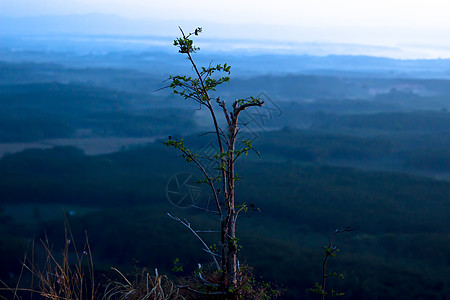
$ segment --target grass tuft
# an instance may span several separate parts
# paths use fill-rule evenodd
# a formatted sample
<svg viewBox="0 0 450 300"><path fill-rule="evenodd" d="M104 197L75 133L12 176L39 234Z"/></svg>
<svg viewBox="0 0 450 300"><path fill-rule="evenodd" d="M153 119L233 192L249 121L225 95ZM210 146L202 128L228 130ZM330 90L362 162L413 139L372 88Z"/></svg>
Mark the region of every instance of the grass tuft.
<svg viewBox="0 0 450 300"><path fill-rule="evenodd" d="M119 280L111 281L106 288L104 298L106 300L147 300L145 299L158 300L187 299L179 294L179 289L167 276L158 274L158 270L155 268L155 275L151 275L144 269L140 272L136 272L135 278L132 282L125 277L117 268L111 268L119 274L122 280L118 281Z"/></svg>

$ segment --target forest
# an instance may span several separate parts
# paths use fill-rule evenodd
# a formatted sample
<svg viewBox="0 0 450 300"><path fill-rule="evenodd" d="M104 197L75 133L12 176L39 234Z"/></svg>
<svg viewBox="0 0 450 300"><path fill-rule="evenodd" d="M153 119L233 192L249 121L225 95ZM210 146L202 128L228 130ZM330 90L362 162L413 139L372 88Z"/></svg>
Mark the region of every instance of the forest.
<svg viewBox="0 0 450 300"><path fill-rule="evenodd" d="M256 151L237 163L237 201L259 208L242 215L239 222L240 256L262 280L273 283L282 293L282 299L318 299L306 291L320 281L324 246L328 244L337 228L351 227L353 231L337 236L335 243L341 251L330 259L328 269L345 277L328 279L329 288L346 293L341 299L447 299L450 289L450 220L450 183L450 114L448 110L450 83L448 79L413 76L388 76L367 72L363 74L323 70L317 73L287 74L260 74L234 77L227 87L216 91L228 99L253 95L265 98L265 108L243 116L241 134L252 140ZM55 252L64 247L64 223L67 218L77 243L82 244L87 232L94 260L95 272L100 278L118 276L110 268L116 268L129 275L141 268L156 269L174 279L192 275L198 263L208 265L211 259L202 251L200 243L181 225L168 217L167 213L187 218L196 228L216 230L217 224L213 217L195 208L179 208L169 203L167 192L170 180L181 173L202 176L162 144L170 136L182 138L198 152L207 151L212 137L202 134L210 129L203 110L191 103L187 104L164 90L165 78L155 75L161 71L118 67L115 60L110 66L79 67L39 61L29 62L3 61L0 65L0 278L7 286L14 286L21 275L21 262L25 253L30 253L33 239L37 261L44 251L39 240L50 241ZM141 138L139 145L123 143L119 150L91 155L78 140ZM211 196L204 188L196 200L198 205L207 205ZM175 259L184 267L182 272L173 272ZM327 57L327 61L351 59L340 57ZM25 273L21 280L25 285L29 279ZM1 291L0 295L8 298L8 291ZM143 142L150 136L155 142Z"/></svg>
<svg viewBox="0 0 450 300"><path fill-rule="evenodd" d="M303 295L319 276L322 254L321 247L331 236L335 227L352 225L353 231L339 237L338 244L342 252L329 264L346 277L331 283L336 289L345 291L347 297L374 299L388 295L401 300L416 297L440 299L447 294L449 238L448 223L450 185L445 181L388 172L361 171L353 168L337 167L315 164L292 163L291 157L276 162L266 161L243 162L239 167L242 182L239 186L239 201L256 204L261 210L244 216L239 226L243 243L242 255L264 279L278 283L286 292L286 296ZM208 263L208 257L202 253L200 245L176 223L165 215L167 211L187 217L200 228L214 228L215 222L195 209L178 209L168 204L164 193L166 184L172 175L182 170L191 172L158 144L112 154L89 157L76 148L66 147L43 150L30 150L6 156L0 161L2 212L2 278L8 278L9 274L18 274L21 266L17 258L26 251L28 238L53 240L55 249L63 243L64 225L62 210L74 212L69 217L70 224L78 239L82 241L85 229L88 233L98 270L109 273L109 265L131 271L135 267L157 267L169 273L174 259L179 258L187 271L194 269L197 262Z"/></svg>

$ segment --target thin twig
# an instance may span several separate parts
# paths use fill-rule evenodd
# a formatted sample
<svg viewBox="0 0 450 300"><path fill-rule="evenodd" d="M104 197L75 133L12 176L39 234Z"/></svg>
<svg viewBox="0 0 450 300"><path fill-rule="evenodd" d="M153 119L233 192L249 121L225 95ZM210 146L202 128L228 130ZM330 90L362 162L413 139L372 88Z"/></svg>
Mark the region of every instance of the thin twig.
<svg viewBox="0 0 450 300"><path fill-rule="evenodd" d="M203 240L191 226L189 222L186 220L184 220L184 221L177 217L172 216L170 213L167 213L168 216L173 219L179 222L186 227L198 238L205 248L203 250L208 253L212 256L218 270L220 270L220 267L218 261L217 261L215 253L214 254L211 250L210 251L208 246Z"/></svg>
<svg viewBox="0 0 450 300"><path fill-rule="evenodd" d="M185 289L189 291L193 292L197 294L204 295L226 295L226 292L203 292L192 288L186 285L187 286L178 286L178 288L183 289Z"/></svg>
<svg viewBox="0 0 450 300"><path fill-rule="evenodd" d="M200 263L198 265L198 271L199 269L198 274L200 279L207 285L213 286L216 287L220 286L218 284L212 283L203 278L202 273L201 275L201 271L202 267Z"/></svg>

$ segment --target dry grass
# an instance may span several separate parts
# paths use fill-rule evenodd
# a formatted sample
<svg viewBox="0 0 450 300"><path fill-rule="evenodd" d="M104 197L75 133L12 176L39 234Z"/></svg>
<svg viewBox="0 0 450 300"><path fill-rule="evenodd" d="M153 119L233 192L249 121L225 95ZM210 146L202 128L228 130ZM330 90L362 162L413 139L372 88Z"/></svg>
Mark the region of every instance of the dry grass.
<svg viewBox="0 0 450 300"><path fill-rule="evenodd" d="M122 280L120 281L112 281L107 285L104 297L105 300L145 300L150 299L158 300L181 299L187 299L179 294L179 288L164 275L159 275L157 269L155 269L155 275L151 276L145 269L138 273L136 273L135 279L131 282L117 269L113 268L120 276Z"/></svg>
<svg viewBox="0 0 450 300"><path fill-rule="evenodd" d="M273 289L267 284L255 280L250 268L246 266L241 269L238 286L232 291L224 292L220 290L220 273L212 271L204 270L200 266L195 275L181 280L184 284L179 286L170 280L167 276L158 274L158 269L153 276L144 269L142 271L136 272L133 279L129 279L117 269L111 268L118 273L118 280L109 280L107 287L102 287L95 280L92 254L87 235L82 249L78 249L73 239L73 235L66 221L65 232L65 244L61 253L55 253L47 239L40 241L44 252L43 259L35 263L34 242L32 247L31 260L24 256L22 271L16 286L12 288L8 287L2 282L6 288L0 288L2 292L9 291L7 298L0 295L0 299L12 300L29 299L73 300L160 300L205 299L269 299L278 297L279 292ZM29 288L20 287L23 272L28 270L31 274Z"/></svg>
<svg viewBox="0 0 450 300"><path fill-rule="evenodd" d="M24 294L28 292L31 300L35 294L39 299L66 300L91 300L98 299L98 286L95 281L92 255L87 236L83 247L81 251L78 250L76 245L73 241L73 235L66 221L65 234L65 245L60 256L54 253L48 240L40 240L44 250L44 259L42 263L36 263L34 251L35 247L33 241L31 260L25 256L22 265L22 270L19 279L15 288L8 287L0 289L4 291L6 290L12 293L11 299L22 299ZM31 274L30 288L25 288L19 287L22 276L24 270L28 270Z"/></svg>
<svg viewBox="0 0 450 300"><path fill-rule="evenodd" d="M31 260L25 255L22 264L22 269L16 286L12 288L1 282L6 288L0 288L0 291L9 293L5 296L0 295L0 299L38 299L65 300L120 300L124 299L131 300L161 300L186 299L179 294L179 288L164 275L159 275L156 269L154 277L144 270L136 275L132 282L125 277L119 270L113 268L120 276L120 280L110 281L104 290L104 293L100 292L100 285L95 283L93 259L87 233L83 249L78 249L69 226L66 220L65 233L65 245L61 253L55 253L47 239L41 241L44 252L43 259L38 264L35 260L35 248L34 241L31 250ZM29 288L21 287L24 271L29 271L31 275Z"/></svg>
<svg viewBox="0 0 450 300"><path fill-rule="evenodd" d="M96 299L97 288L95 282L92 255L91 250L89 246L87 234L86 235L86 241L82 251L78 253L75 243L70 243L73 239L71 232L66 227L65 244L62 257L62 261L59 262L52 253L48 243L43 243L47 256L43 269L37 269L33 266L29 269L33 275L37 277L39 284L40 295L47 299L62 299L81 300ZM69 259L69 249L72 244L75 256L75 263L71 265ZM68 237L68 231L70 234L70 240Z"/></svg>

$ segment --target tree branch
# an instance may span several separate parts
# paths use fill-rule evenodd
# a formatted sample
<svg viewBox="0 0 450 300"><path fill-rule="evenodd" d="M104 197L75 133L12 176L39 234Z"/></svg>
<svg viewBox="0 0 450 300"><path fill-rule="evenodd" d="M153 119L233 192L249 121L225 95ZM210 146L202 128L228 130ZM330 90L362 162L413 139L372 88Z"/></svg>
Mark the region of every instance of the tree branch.
<svg viewBox="0 0 450 300"><path fill-rule="evenodd" d="M224 151L220 135L220 128L217 121L214 111L211 105L210 98L207 91L204 81L194 61L189 50L189 48L186 52L188 58L196 73L201 85L201 94L203 94L204 98L204 100L210 105L206 105L208 108L212 117L216 133L219 146L220 153L223 153ZM223 190L225 197L227 194L227 188L225 172L222 172L223 178ZM184 39L186 39L187 38L180 26L179 28L180 30Z"/></svg>
<svg viewBox="0 0 450 300"><path fill-rule="evenodd" d="M216 254L211 251L208 246L203 240L191 226L190 223L185 220L184 221L177 217L172 216L170 213L167 213L168 216L173 219L179 222L186 227L198 238L205 248L203 250L212 256L218 270L222 270L221 269L218 262L216 258Z"/></svg>

